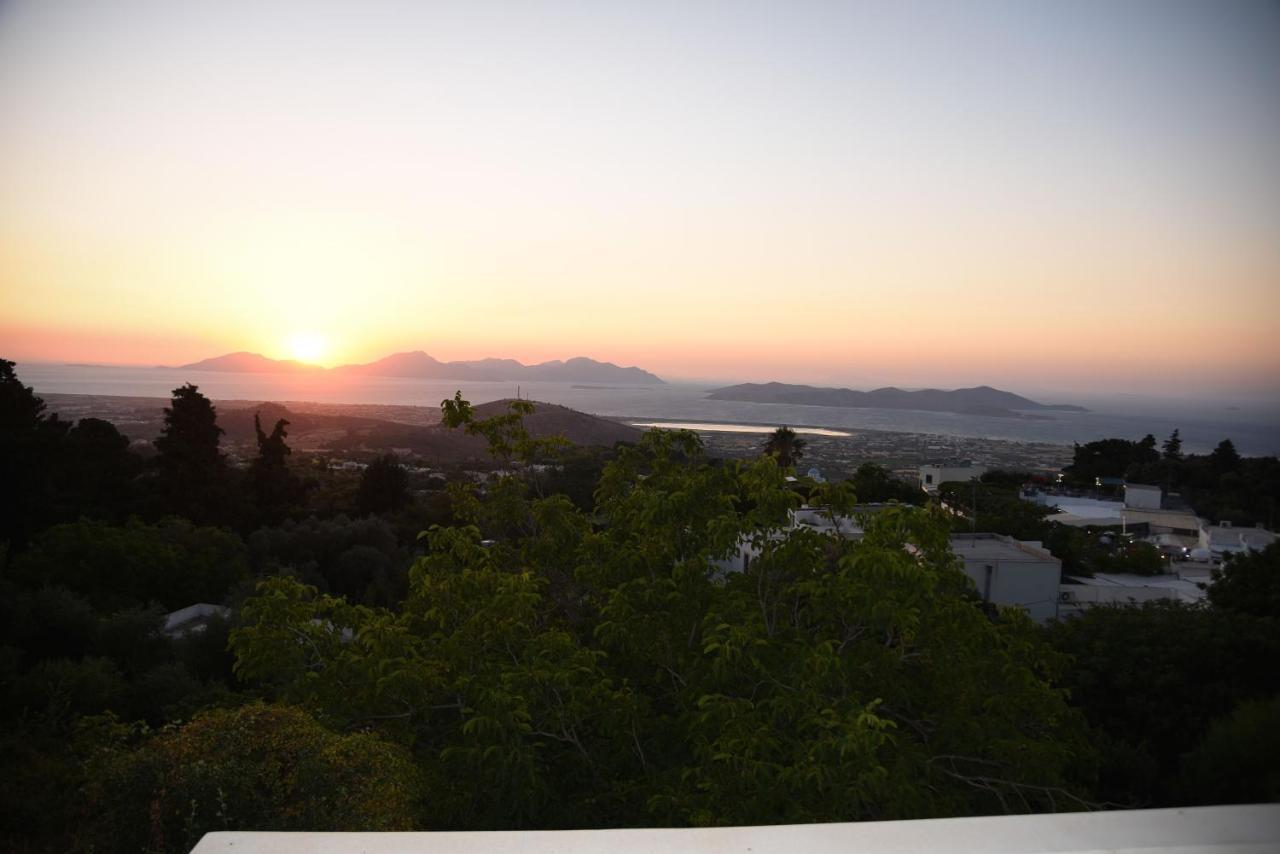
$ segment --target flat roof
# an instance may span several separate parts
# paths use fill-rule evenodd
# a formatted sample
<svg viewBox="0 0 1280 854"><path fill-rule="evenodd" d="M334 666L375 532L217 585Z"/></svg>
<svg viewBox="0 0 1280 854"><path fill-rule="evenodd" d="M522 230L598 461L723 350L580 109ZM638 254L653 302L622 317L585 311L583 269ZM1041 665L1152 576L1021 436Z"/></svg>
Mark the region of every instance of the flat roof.
<svg viewBox="0 0 1280 854"><path fill-rule="evenodd" d="M1208 528L1211 543L1215 545L1231 545L1244 543L1257 547L1264 547L1275 541L1279 536L1275 533L1261 528L1240 526L1242 527L1214 525Z"/></svg>
<svg viewBox="0 0 1280 854"><path fill-rule="evenodd" d="M1129 573L1098 573L1091 577L1073 577L1083 584L1095 586L1148 587L1190 591L1194 592L1200 590L1195 582L1184 580L1174 575L1147 576Z"/></svg>
<svg viewBox="0 0 1280 854"><path fill-rule="evenodd" d="M1072 583L1088 587L1118 589L1154 589L1165 590L1175 594L1184 601L1192 603L1202 601L1208 595L1198 582L1172 575L1150 576L1122 573L1100 573L1091 577L1081 576L1069 576Z"/></svg>
<svg viewBox="0 0 1280 854"><path fill-rule="evenodd" d="M1048 560L1056 560L1048 550L1029 545L1016 540L998 535L980 533L975 535L961 534L953 535L950 539L952 550L958 556L968 559L1038 562Z"/></svg>
<svg viewBox="0 0 1280 854"><path fill-rule="evenodd" d="M1186 511L1137 508L1128 508L1123 511L1123 516L1130 524L1145 523L1191 530L1198 530L1204 522L1193 513Z"/></svg>
<svg viewBox="0 0 1280 854"><path fill-rule="evenodd" d="M1082 519L1113 519L1118 521L1121 513L1125 510L1124 502L1095 499L1082 497L1049 495L1045 494L1043 498L1043 505L1051 507L1056 507L1061 515L1067 515Z"/></svg>

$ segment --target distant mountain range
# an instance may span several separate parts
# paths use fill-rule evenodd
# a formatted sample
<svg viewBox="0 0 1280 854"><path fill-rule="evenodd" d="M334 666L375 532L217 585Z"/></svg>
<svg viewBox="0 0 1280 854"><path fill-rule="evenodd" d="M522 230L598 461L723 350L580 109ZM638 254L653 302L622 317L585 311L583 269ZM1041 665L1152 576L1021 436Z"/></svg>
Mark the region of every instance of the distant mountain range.
<svg viewBox="0 0 1280 854"><path fill-rule="evenodd" d="M324 374L490 381L605 382L616 384L649 385L664 384L662 378L636 367L624 367L583 357L525 365L515 360L490 358L470 361L441 362L423 351L414 351L391 355L370 363L345 365L328 369L291 360L276 360L255 353L237 352L180 366L184 370L254 373L289 373Z"/></svg>
<svg viewBox="0 0 1280 854"><path fill-rule="evenodd" d="M1045 411L1086 412L1084 407L1062 404L1043 404L1010 392L984 386L951 390L925 389L910 391L892 387L865 391L770 382L762 384L746 383L714 390L708 395L709 399L719 400L833 407L899 409L1005 417L1037 417L1023 413Z"/></svg>
<svg viewBox="0 0 1280 854"><path fill-rule="evenodd" d="M249 373L323 373L326 369L318 366L292 360L274 360L255 353L240 351L177 367L181 369L226 372Z"/></svg>

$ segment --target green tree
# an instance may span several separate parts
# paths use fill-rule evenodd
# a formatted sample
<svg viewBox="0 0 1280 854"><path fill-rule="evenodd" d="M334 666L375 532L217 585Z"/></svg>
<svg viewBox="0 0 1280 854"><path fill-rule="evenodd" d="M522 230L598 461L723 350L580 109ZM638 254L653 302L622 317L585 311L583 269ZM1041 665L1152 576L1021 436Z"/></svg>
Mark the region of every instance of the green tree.
<svg viewBox="0 0 1280 854"><path fill-rule="evenodd" d="M855 493L859 501L865 503L874 503L894 501L916 504L923 502L924 494L915 484L909 483L895 476L885 467L872 463L862 463L850 479Z"/></svg>
<svg viewBox="0 0 1280 854"><path fill-rule="evenodd" d="M133 509L135 480L142 468L142 460L129 450L129 440L110 422L94 418L83 418L68 432L61 456L59 479L62 483L63 497L62 502L67 511L66 517L86 516L109 521L123 521Z"/></svg>
<svg viewBox="0 0 1280 854"><path fill-rule="evenodd" d="M199 523L226 519L226 464L218 445L223 431L216 423L216 408L191 383L174 390L171 406L164 409L164 424L161 435L153 442L157 450L165 512L181 515Z"/></svg>
<svg viewBox="0 0 1280 854"><path fill-rule="evenodd" d="M231 640L239 674L269 695L304 707L338 728L368 728L412 749L433 797L424 821L432 828L568 827L850 820L1079 807L1087 795L1092 752L1056 681L1062 662L1017 612L988 618L950 552L946 520L923 510L893 509L877 515L860 543L786 524L799 499L774 461L708 462L695 433L653 430L605 466L590 518L562 496L536 497L521 477L505 476L483 494L459 493L457 526L426 531L405 602L389 609L360 606L288 578L268 579L245 605ZM759 550L747 571L726 573L719 564L746 541ZM847 513L852 490L838 483L821 487L815 500Z"/></svg>
<svg viewBox="0 0 1280 854"><path fill-rule="evenodd" d="M370 733L335 734L298 709L260 704L202 713L181 728L159 733L131 750L119 729L92 756L87 817L95 850L188 852L205 832L231 830L278 831L394 831L414 828L419 784L407 753Z"/></svg>
<svg viewBox="0 0 1280 854"><path fill-rule="evenodd" d="M1213 569L1207 595L1211 604L1216 608L1264 617L1280 618L1280 542L1275 542L1261 551L1229 556L1221 567Z"/></svg>
<svg viewBox="0 0 1280 854"><path fill-rule="evenodd" d="M776 459L779 466L785 469L793 468L802 456L806 441L798 436L794 430L783 425L770 434L763 447L763 453Z"/></svg>
<svg viewBox="0 0 1280 854"><path fill-rule="evenodd" d="M0 542L9 542L15 550L22 548L34 533L57 517L56 472L63 440L70 425L53 415L46 414L44 401L35 395L31 387L22 385L15 372L13 362L0 359Z"/></svg>
<svg viewBox="0 0 1280 854"><path fill-rule="evenodd" d="M258 529L249 537L248 544L251 562L257 574L265 576L286 568L297 573L304 582L359 603L386 605L401 601L407 591L410 550L399 543L395 528L385 519L371 516L352 519L345 516L329 519L290 520L278 527Z"/></svg>
<svg viewBox="0 0 1280 854"><path fill-rule="evenodd" d="M1235 804L1280 801L1280 695L1267 701L1242 702L1229 716L1214 721L1201 744L1184 759L1182 766L1183 800L1195 804Z"/></svg>
<svg viewBox="0 0 1280 854"><path fill-rule="evenodd" d="M1099 799L1131 807L1174 806L1182 803L1178 788L1180 757L1198 745L1214 719L1229 714L1240 702L1268 698L1280 692L1280 671L1273 665L1280 652L1280 634L1274 620L1166 600L1136 606L1092 608L1082 615L1048 626L1046 636L1056 649L1072 657L1074 664L1063 672L1074 704L1086 714L1104 759L1099 778Z"/></svg>
<svg viewBox="0 0 1280 854"><path fill-rule="evenodd" d="M1178 461L1182 459L1182 442L1180 438L1179 430L1175 429L1164 443L1162 447L1164 460L1172 462Z"/></svg>
<svg viewBox="0 0 1280 854"><path fill-rule="evenodd" d="M520 399L508 401L508 412L476 421L474 409L458 392L453 399L442 400L441 406L443 423L450 428L463 428L467 434L484 438L488 444L490 456L508 466L515 460L529 465L540 458L559 458L570 445L562 436L532 437L524 423L524 418L535 413L537 405L530 401Z"/></svg>
<svg viewBox="0 0 1280 854"><path fill-rule="evenodd" d="M133 520L123 528L86 520L53 526L41 534L28 550L13 560L11 577L32 587L62 586L88 599L99 611L106 612L157 601L169 611L200 602L220 602L234 584L245 576L247 569L243 543L234 533L218 528L198 527L185 520L169 519L152 526Z"/></svg>
<svg viewBox="0 0 1280 854"><path fill-rule="evenodd" d="M393 513L403 509L410 501L408 473L393 454L385 454L372 461L362 473L356 500L357 512L361 515L373 515Z"/></svg>
<svg viewBox="0 0 1280 854"><path fill-rule="evenodd" d="M251 481L255 502L261 523L278 524L289 512L301 496L301 483L288 467L288 460L291 450L285 441L289 422L285 419L279 419L269 435L262 430L259 413L254 414L254 424L258 449L258 455L251 466Z"/></svg>
<svg viewBox="0 0 1280 854"><path fill-rule="evenodd" d="M1087 567L1090 572L1123 573L1152 576L1162 574L1167 570L1167 563L1157 547L1147 542L1120 543L1107 547L1099 546L1095 538L1093 548L1089 557Z"/></svg>
<svg viewBox="0 0 1280 854"><path fill-rule="evenodd" d="M1230 439L1223 439L1209 456L1209 461L1215 473L1220 475L1238 471L1241 465L1241 458Z"/></svg>
<svg viewBox="0 0 1280 854"><path fill-rule="evenodd" d="M973 530L1003 534L1020 539L1043 541L1048 538L1052 525L1045 520L1053 508L1022 499L1018 487L998 480L968 483L950 482L939 485L939 493L950 507L959 509L964 515L951 518L953 529L962 532Z"/></svg>
<svg viewBox="0 0 1280 854"><path fill-rule="evenodd" d="M1074 446L1072 463L1062 470L1071 483L1079 487L1092 488L1098 478L1124 478L1129 471L1151 463L1150 451L1145 438L1137 442L1124 439L1110 438Z"/></svg>

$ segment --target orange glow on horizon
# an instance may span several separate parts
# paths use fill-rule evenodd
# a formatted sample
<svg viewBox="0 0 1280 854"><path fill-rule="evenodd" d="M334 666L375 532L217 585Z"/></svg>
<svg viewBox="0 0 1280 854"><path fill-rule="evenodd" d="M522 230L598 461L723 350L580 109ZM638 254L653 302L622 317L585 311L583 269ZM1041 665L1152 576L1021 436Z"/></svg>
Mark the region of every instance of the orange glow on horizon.
<svg viewBox="0 0 1280 854"><path fill-rule="evenodd" d="M290 336L288 343L288 351L291 359L307 364L324 365L329 351L328 341L324 336L314 332L297 332Z"/></svg>
<svg viewBox="0 0 1280 854"><path fill-rule="evenodd" d="M527 364L582 355L676 378L803 382L854 387L994 385L1195 393L1240 388L1280 398L1280 163L1269 144L1280 132L1280 52L1240 50L1240 12L1165 3L1155 17L1068 3L1050 13L1034 4L1008 4L995 28L985 15L958 8L922 17L891 3L855 13L850 4L818 4L806 15L690 9L659 16L642 4L597 4L559 16L514 3L498 28L490 14L401 3L393 15L371 14L364 3L255 4L251 27L237 4L141 4L134 9L73 0L0 6L0 358L175 366L239 350L330 367L420 349L441 360L512 357Z"/></svg>

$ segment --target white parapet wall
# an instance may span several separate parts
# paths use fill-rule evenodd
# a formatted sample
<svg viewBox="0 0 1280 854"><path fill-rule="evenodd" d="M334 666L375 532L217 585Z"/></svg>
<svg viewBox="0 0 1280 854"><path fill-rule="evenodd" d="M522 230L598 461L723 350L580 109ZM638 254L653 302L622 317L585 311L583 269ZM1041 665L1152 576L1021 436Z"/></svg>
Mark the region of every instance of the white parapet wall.
<svg viewBox="0 0 1280 854"><path fill-rule="evenodd" d="M685 852L689 854L878 854L953 852L957 854L1041 854L1069 852L1152 852L1258 854L1280 850L1280 804L1189 808L877 822L682 829L404 833L303 833L225 832L207 834L192 854L409 854L486 854L501 851L542 854Z"/></svg>

